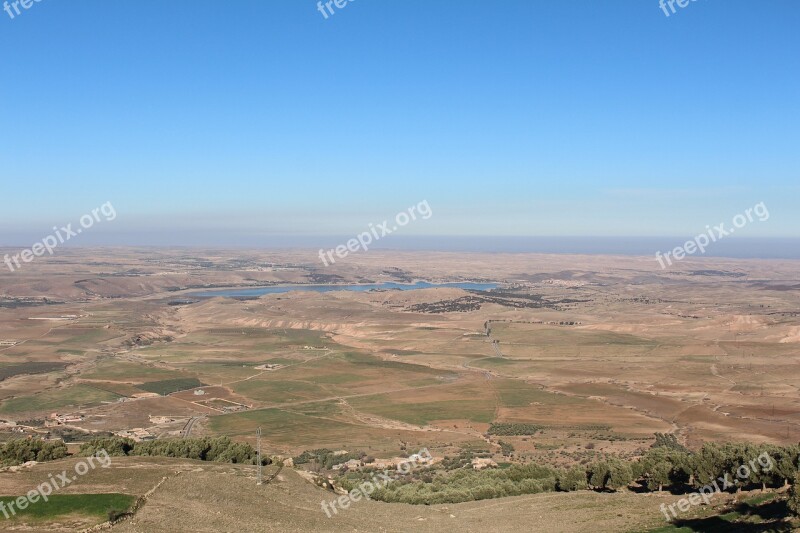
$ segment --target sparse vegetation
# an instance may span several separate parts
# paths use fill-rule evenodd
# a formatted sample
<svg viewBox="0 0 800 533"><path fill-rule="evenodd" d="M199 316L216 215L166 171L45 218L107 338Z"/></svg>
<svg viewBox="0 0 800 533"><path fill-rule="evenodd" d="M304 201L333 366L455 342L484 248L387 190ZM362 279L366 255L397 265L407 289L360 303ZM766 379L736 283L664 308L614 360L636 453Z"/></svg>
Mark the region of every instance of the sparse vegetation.
<svg viewBox="0 0 800 533"><path fill-rule="evenodd" d="M505 456L511 456L515 449L513 445L504 441L498 441L498 445L499 445L501 449L501 453Z"/></svg>
<svg viewBox="0 0 800 533"><path fill-rule="evenodd" d="M652 446L652 448L667 448L672 450L676 450L682 452L688 452L687 448L680 444L677 439L677 435L673 434L655 433L655 441Z"/></svg>
<svg viewBox="0 0 800 533"><path fill-rule="evenodd" d="M502 436L517 436L521 435L530 436L542 431L544 427L534 424L510 423L492 423L488 431L488 434Z"/></svg>

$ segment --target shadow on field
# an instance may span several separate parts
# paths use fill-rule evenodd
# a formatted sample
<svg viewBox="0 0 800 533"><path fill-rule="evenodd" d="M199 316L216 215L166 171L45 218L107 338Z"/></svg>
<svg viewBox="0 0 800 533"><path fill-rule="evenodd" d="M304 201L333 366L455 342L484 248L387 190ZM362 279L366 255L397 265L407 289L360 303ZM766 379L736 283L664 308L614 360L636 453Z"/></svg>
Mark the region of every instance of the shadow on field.
<svg viewBox="0 0 800 533"><path fill-rule="evenodd" d="M673 524L676 529L685 528L695 532L710 533L737 532L756 533L779 532L788 532L794 530L791 525L782 521L789 513L785 500L775 500L761 504L740 503L735 505L728 514L740 515L732 519L752 517L757 517L760 523L735 522L727 520L720 516L675 521Z"/></svg>

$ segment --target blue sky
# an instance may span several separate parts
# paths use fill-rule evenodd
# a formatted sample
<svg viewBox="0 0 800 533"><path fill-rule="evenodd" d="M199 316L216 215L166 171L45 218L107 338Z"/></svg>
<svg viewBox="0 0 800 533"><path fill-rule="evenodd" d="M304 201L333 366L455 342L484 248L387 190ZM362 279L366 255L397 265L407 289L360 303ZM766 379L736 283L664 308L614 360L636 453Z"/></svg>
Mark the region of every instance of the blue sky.
<svg viewBox="0 0 800 533"><path fill-rule="evenodd" d="M43 0L13 19L0 11L0 120L5 139L0 144L0 244L25 244L111 200L119 217L82 237L87 244L104 236L122 244L229 244L321 234L350 235L426 199L435 216L402 229L405 235L614 236L690 236L764 201L771 220L746 227L746 236L800 237L800 4L795 0L697 0L667 18L654 0L507 0L494 2L427 0L354 0L325 20L313 0L119 0Z"/></svg>

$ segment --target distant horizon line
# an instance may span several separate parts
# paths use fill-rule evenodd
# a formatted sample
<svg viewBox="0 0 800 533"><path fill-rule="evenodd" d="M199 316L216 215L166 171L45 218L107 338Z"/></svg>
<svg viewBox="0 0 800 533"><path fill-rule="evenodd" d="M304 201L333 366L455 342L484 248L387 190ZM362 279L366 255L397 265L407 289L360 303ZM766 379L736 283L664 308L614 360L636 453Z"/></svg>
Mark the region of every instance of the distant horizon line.
<svg viewBox="0 0 800 533"><path fill-rule="evenodd" d="M355 255L367 254L371 251L466 253L512 253L586 255L613 255L647 257L683 246L689 239L685 236L671 236L656 237L634 236L498 236L393 235L390 239L379 241L367 251ZM221 235L204 242L181 239L178 245L167 237L161 242L119 242L125 239L107 240L96 234L93 238L63 244L63 248L76 249L138 249L237 250L314 251L334 248L352 236L273 236L266 238L237 238L223 239ZM707 248L706 253L687 256L692 258L709 257L765 259L800 259L800 237L733 236L716 242ZM17 245L0 244L0 248L4 253L27 247L29 243Z"/></svg>

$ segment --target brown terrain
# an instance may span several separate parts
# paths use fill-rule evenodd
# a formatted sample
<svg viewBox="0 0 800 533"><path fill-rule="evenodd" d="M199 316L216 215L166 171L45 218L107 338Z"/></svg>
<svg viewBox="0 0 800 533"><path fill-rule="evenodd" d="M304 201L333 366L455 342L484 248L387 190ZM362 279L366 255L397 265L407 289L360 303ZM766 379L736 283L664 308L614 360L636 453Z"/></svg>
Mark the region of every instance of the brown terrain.
<svg viewBox="0 0 800 533"><path fill-rule="evenodd" d="M359 449L377 457L393 457L401 447L428 447L436 456L451 455L466 447L486 447L500 459L498 438L485 434L492 422L536 423L544 430L535 436L502 437L516 448L515 459L565 466L608 454L634 458L652 443L654 432L675 433L690 448L711 440L788 444L800 441L800 262L693 258L663 271L652 258L559 255L369 252L325 268L311 251L266 252L213 250L67 249L0 279L0 436L64 435L66 440L135 430L152 438L224 435L253 444L256 427L263 427L263 445L270 455L288 457L312 448ZM133 519L113 529L167 532L171 519L198 520L191 530L327 530L328 520L318 507L325 491L306 482L289 467L260 496L239 467L175 464L182 474L167 481ZM338 518L337 528L395 531L450 528L473 531L489 529L496 519L481 511L528 508L525 514L504 513L502 531L521 528L539 515L549 531L574 531L603 518L603 531L648 524L659 512L648 496L590 494L538 495L426 508L368 502ZM193 293L214 289L310 284L404 283L420 280L432 283L478 282L498 284L496 291L432 288L409 291L389 290L279 293L247 298L199 297ZM216 507L227 523L199 522L199 516ZM12 494L11 474L0 473L1 494ZM124 471L150 468L127 457ZM558 506L583 509L577 513L553 515ZM223 492L206 493L206 484L226 484ZM141 487L128 486L132 495L160 476L156 473ZM72 416L68 422L55 422L53 414Z"/></svg>

